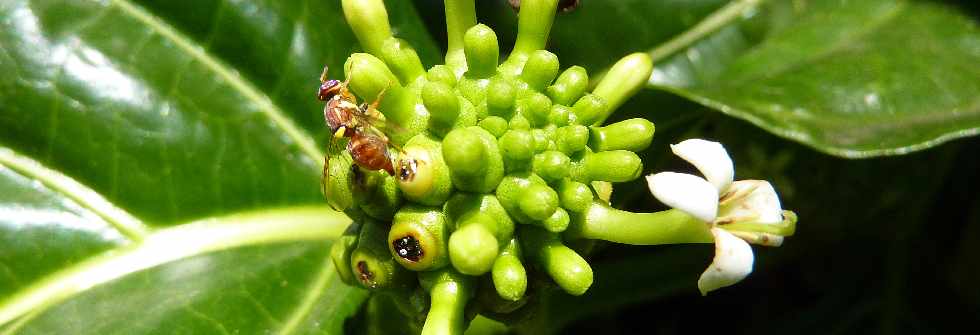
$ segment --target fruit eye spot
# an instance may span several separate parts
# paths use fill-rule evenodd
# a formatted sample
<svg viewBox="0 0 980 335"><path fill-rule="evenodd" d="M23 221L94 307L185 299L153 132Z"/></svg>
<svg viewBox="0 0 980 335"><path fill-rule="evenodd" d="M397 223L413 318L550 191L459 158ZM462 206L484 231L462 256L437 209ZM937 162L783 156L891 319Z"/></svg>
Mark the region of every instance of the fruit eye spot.
<svg viewBox="0 0 980 335"><path fill-rule="evenodd" d="M408 235L391 242L396 252L401 258L414 262L418 262L423 255L423 250L418 240L413 235Z"/></svg>
<svg viewBox="0 0 980 335"><path fill-rule="evenodd" d="M357 267L361 281L366 282L373 280L374 276L374 274L368 269L368 265L365 261L361 261L357 263Z"/></svg>
<svg viewBox="0 0 980 335"><path fill-rule="evenodd" d="M408 182L413 180L415 176L417 168L417 164L416 160L412 159L404 159L399 161L398 172L398 178L402 181Z"/></svg>

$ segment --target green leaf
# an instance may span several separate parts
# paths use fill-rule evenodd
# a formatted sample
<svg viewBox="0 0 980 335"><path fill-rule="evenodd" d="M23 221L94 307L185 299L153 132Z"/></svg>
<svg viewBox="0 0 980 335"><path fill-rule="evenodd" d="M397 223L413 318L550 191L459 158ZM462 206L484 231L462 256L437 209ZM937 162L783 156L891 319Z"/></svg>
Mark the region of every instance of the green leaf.
<svg viewBox="0 0 980 335"><path fill-rule="evenodd" d="M357 310L367 292L341 284L328 260L329 243L350 221L327 207L320 193L321 148L327 135L322 126L322 104L313 97L323 65L332 67L331 77L342 77L341 67L348 54L359 50L336 1L97 1L11 0L0 5L0 133L0 299L0 333L237 333L242 332L339 333L345 319ZM416 45L423 60L431 64L441 58L409 2L390 1L391 20L395 33Z"/></svg>
<svg viewBox="0 0 980 335"><path fill-rule="evenodd" d="M980 29L974 20L943 4L894 0L865 1L774 1L750 22L726 27L690 48L661 63L651 79L651 86L673 92L730 115L745 119L773 133L798 141L827 153L851 158L901 154L934 146L952 139L980 133L980 63ZM753 33L759 30L765 31L759 40Z"/></svg>
<svg viewBox="0 0 980 335"><path fill-rule="evenodd" d="M560 58L563 66L583 65L595 73L629 52L650 50L658 62L649 87L674 93L731 116L746 120L766 130L834 155L854 158L903 154L980 132L980 46L980 29L975 18L963 14L954 6L933 1L877 0L848 1L844 0L730 0L662 1L622 0L585 2L574 12L557 17L549 46ZM677 53L667 59L658 47L691 29L721 7L749 10L733 10L702 40L694 39L692 47L667 48ZM514 16L500 4L489 18L491 26L506 26Z"/></svg>

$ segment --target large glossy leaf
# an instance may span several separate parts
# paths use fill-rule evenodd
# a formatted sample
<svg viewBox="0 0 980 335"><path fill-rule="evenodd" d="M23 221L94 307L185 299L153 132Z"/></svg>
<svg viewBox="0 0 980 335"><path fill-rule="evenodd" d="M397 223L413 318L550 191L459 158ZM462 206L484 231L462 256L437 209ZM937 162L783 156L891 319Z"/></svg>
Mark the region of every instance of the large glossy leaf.
<svg viewBox="0 0 980 335"><path fill-rule="evenodd" d="M345 227L348 219L327 209L319 192L321 155L317 138L323 138L320 104L312 95L324 63L338 70L349 53L359 50L336 1L97 1L13 0L0 2L0 122L0 333L293 333L339 333L344 319L356 310L366 293L341 284L328 260L329 241ZM423 60L430 64L439 57L409 2L390 1L391 19L395 32L418 46Z"/></svg>

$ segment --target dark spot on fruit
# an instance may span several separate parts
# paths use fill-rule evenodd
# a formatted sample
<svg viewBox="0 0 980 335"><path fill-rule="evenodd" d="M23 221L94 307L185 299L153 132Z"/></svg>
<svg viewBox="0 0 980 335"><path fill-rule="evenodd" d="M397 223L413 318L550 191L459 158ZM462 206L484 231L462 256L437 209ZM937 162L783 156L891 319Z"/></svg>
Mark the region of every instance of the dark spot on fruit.
<svg viewBox="0 0 980 335"><path fill-rule="evenodd" d="M418 262L424 254L419 241L413 235L407 235L392 242L392 246L399 257L414 262Z"/></svg>
<svg viewBox="0 0 980 335"><path fill-rule="evenodd" d="M403 159L398 161L398 177L401 181L408 182L412 181L415 176L417 168L417 162L413 159Z"/></svg>
<svg viewBox="0 0 980 335"><path fill-rule="evenodd" d="M374 279L374 274L370 271L366 262L365 261L361 261L357 263L358 273L359 277L362 282L370 282Z"/></svg>

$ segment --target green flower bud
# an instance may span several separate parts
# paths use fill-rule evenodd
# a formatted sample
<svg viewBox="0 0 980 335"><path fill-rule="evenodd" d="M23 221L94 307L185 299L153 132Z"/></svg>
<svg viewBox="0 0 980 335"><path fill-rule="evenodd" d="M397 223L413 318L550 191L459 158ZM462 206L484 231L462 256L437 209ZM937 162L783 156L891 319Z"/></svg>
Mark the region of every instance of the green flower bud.
<svg viewBox="0 0 980 335"><path fill-rule="evenodd" d="M636 94L646 83L650 78L653 68L653 63L649 55L642 53L633 53L616 62L599 82L592 93L602 98L608 106L601 115L597 116L591 123L580 123L585 125L600 124L615 110L625 102L630 97Z"/></svg>
<svg viewBox="0 0 980 335"><path fill-rule="evenodd" d="M520 99L516 103L516 111L529 120L532 126L536 127L540 127L547 124L549 115L551 110L551 101L545 95L535 92L525 97Z"/></svg>
<svg viewBox="0 0 980 335"><path fill-rule="evenodd" d="M515 101L517 93L517 89L512 81L499 76L490 79L488 86L486 101L489 115L494 116L499 116L505 118L510 118L513 114Z"/></svg>
<svg viewBox="0 0 980 335"><path fill-rule="evenodd" d="M462 334L465 329L464 311L467 303L472 297L475 289L473 278L462 275L458 273L450 267L441 270L419 273L420 285L429 292L431 304L421 335L439 335Z"/></svg>
<svg viewBox="0 0 980 335"><path fill-rule="evenodd" d="M557 208L557 198L551 206L550 196L546 194L548 189L543 179L536 175L531 173L516 173L505 176L499 184L496 190L496 195L501 204L515 221L526 224L533 224L552 215L555 208ZM526 205L534 212L537 219L532 218L524 212L521 208L525 197L528 197ZM529 195L533 185L542 186L545 188L536 188L535 195ZM546 208L534 208L540 205Z"/></svg>
<svg viewBox="0 0 980 335"><path fill-rule="evenodd" d="M529 88L539 92L544 91L547 86L554 80L559 68L559 62L556 55L546 50L538 50L531 53L527 61L521 74L521 79L528 84Z"/></svg>
<svg viewBox="0 0 980 335"><path fill-rule="evenodd" d="M481 275L489 271L499 251L499 243L493 233L497 230L496 221L486 214L477 212L466 216L457 221L458 228L451 236L449 242L449 250L450 260L454 268L463 274L476 276Z"/></svg>
<svg viewBox="0 0 980 335"><path fill-rule="evenodd" d="M552 148L553 146L556 148L558 147L554 144L547 131L543 129L532 129L531 134L534 139L534 147L536 152L543 152Z"/></svg>
<svg viewBox="0 0 980 335"><path fill-rule="evenodd" d="M589 78L586 69L580 66L572 66L564 71L555 81L553 85L547 88L547 94L552 99L553 103L567 106L572 104L580 98L585 92L589 84Z"/></svg>
<svg viewBox="0 0 980 335"><path fill-rule="evenodd" d="M373 218L384 221L390 220L397 209L401 206L403 198L396 178L382 171L371 171L363 169L356 165L352 165L351 169L352 191L354 196L354 200L359 206L362 211Z"/></svg>
<svg viewBox="0 0 980 335"><path fill-rule="evenodd" d="M446 64L454 69L457 76L462 74L466 69L466 64L464 52L464 37L467 30L477 24L475 10L474 0L449 0L444 2L445 6L447 33L448 41L447 45Z"/></svg>
<svg viewBox="0 0 980 335"><path fill-rule="evenodd" d="M532 220L540 221L550 218L558 207L558 197L556 192L546 185L542 184L532 184L525 189L518 202L519 208L522 213Z"/></svg>
<svg viewBox="0 0 980 335"><path fill-rule="evenodd" d="M457 83L457 80L455 75L451 69L445 65L436 65L429 69L426 75L426 79L430 82L439 82L451 87L455 87Z"/></svg>
<svg viewBox="0 0 980 335"><path fill-rule="evenodd" d="M559 128L556 131L556 144L558 150L568 155L581 151L585 148L589 139L589 130L587 127L580 125L572 125Z"/></svg>
<svg viewBox="0 0 980 335"><path fill-rule="evenodd" d="M521 261L522 256L520 245L516 239L511 239L502 249L494 263L491 271L494 288L500 297L512 301L517 301L523 297L527 288L527 277L525 269Z"/></svg>
<svg viewBox="0 0 980 335"><path fill-rule="evenodd" d="M547 182L553 182L564 178L568 176L570 172L570 158L566 155L557 151L545 151L534 156L533 171Z"/></svg>
<svg viewBox="0 0 980 335"><path fill-rule="evenodd" d="M608 109L608 106L602 98L596 95L590 94L586 94L576 102L572 108L576 118L576 123L583 125L590 125L598 121L597 120L605 115Z"/></svg>
<svg viewBox="0 0 980 335"><path fill-rule="evenodd" d="M478 24L467 30L464 36L464 51L468 69L464 75L471 78L488 78L494 75L498 64L499 50L497 37L494 31L486 25Z"/></svg>
<svg viewBox="0 0 980 335"><path fill-rule="evenodd" d="M642 151L648 147L654 134L655 128L654 124L646 119L637 118L622 121L601 127L594 126L589 129L591 129L588 146L594 151L625 150L636 152Z"/></svg>
<svg viewBox="0 0 980 335"><path fill-rule="evenodd" d="M499 201L494 195L488 194L473 194L460 192L456 194L445 204L444 211L452 222L458 222L464 219L468 215L479 213L487 215L495 221L495 230L490 231L500 243L506 243L513 236L514 225L513 221Z"/></svg>
<svg viewBox="0 0 980 335"><path fill-rule="evenodd" d="M456 88L461 95L476 106L483 105L485 101L487 93L487 87L489 83L489 79L476 79L463 76L465 77L460 78Z"/></svg>
<svg viewBox="0 0 980 335"><path fill-rule="evenodd" d="M509 123L509 128L513 130L530 130L531 128L530 122L528 121L526 117L520 114L514 114Z"/></svg>
<svg viewBox="0 0 980 335"><path fill-rule="evenodd" d="M423 104L429 112L429 129L439 135L444 135L453 127L460 112L459 98L455 93L452 87L440 82L427 82L424 86L421 93Z"/></svg>
<svg viewBox="0 0 980 335"><path fill-rule="evenodd" d="M566 230L569 224L570 220L569 214L562 208L558 207L552 215L546 219L541 222L541 226L550 232L558 233L562 232Z"/></svg>
<svg viewBox="0 0 980 335"><path fill-rule="evenodd" d="M351 264L351 255L357 245L358 237L361 228L361 224L357 222L352 222L341 236L332 244L330 252L331 261L337 272L341 280L346 284L353 285L355 280Z"/></svg>
<svg viewBox="0 0 980 335"><path fill-rule="evenodd" d="M335 210L344 211L350 208L354 205L352 177L351 179L351 169L353 165L352 159L348 152L345 151L331 157L327 161L326 173L324 176L324 195L329 203Z"/></svg>
<svg viewBox="0 0 980 335"><path fill-rule="evenodd" d="M578 296L584 294L593 283L593 272L588 263L574 251L563 244L557 234L549 232L537 227L524 226L519 229L518 234L521 242L530 259L534 260L537 265L551 276L554 281L567 293Z"/></svg>
<svg viewBox="0 0 980 335"><path fill-rule="evenodd" d="M442 156L441 143L423 135L417 135L408 142L397 162L396 173L400 188L407 199L421 204L434 206L441 205L449 196L452 190L452 184L449 170Z"/></svg>
<svg viewBox="0 0 980 335"><path fill-rule="evenodd" d="M442 153L447 165L449 166L452 180L456 188L465 191L482 193L492 191L503 177L504 169L502 157L495 137L485 130L479 127L469 127L454 130L447 134L444 140L447 144L442 147Z"/></svg>
<svg viewBox="0 0 980 335"><path fill-rule="evenodd" d="M391 289L401 289L410 287L413 276L403 267L398 265L385 245L385 232L379 222L368 220L362 224L356 248L352 251L350 260L351 270L358 282L364 287L372 290Z"/></svg>
<svg viewBox="0 0 980 335"><path fill-rule="evenodd" d="M573 123L575 119L574 113L570 107L563 105L557 104L553 104L548 116L548 123L559 127L568 125Z"/></svg>
<svg viewBox="0 0 980 335"><path fill-rule="evenodd" d="M415 271L425 271L441 268L449 263L448 244L449 234L451 230L450 224L440 209L433 207L427 207L408 205L402 207L395 215L386 239L389 252L397 262L406 268Z"/></svg>
<svg viewBox="0 0 980 335"><path fill-rule="evenodd" d="M388 38L392 36L386 9L382 0L344 0L341 2L346 21L357 38L366 51L377 56L381 54L382 45Z"/></svg>
<svg viewBox="0 0 980 335"><path fill-rule="evenodd" d="M504 118L497 116L489 116L479 122L479 126L487 131L495 137L499 138L505 134L508 130L508 122Z"/></svg>
<svg viewBox="0 0 980 335"><path fill-rule="evenodd" d="M561 206L566 209L573 212L584 212L592 203L594 196L591 189L585 184L567 179L565 179L557 184L557 190Z"/></svg>
<svg viewBox="0 0 980 335"><path fill-rule="evenodd" d="M397 78L382 60L370 54L362 53L355 53L350 56L345 63L344 67L346 76L350 79L350 87L353 92L363 99L368 99L372 101L378 97L382 92L391 93L386 91L401 86Z"/></svg>
<svg viewBox="0 0 980 335"><path fill-rule="evenodd" d="M522 171L531 167L531 160L535 153L534 144L534 139L530 131L524 130L509 130L500 139L500 150L506 166L507 172L518 171Z"/></svg>
<svg viewBox="0 0 980 335"><path fill-rule="evenodd" d="M381 50L380 56L389 67L403 85L407 86L423 75L425 70L415 50L405 41L397 38L391 37L384 41Z"/></svg>
<svg viewBox="0 0 980 335"><path fill-rule="evenodd" d="M598 181L619 182L624 182L633 180L639 177L642 172L642 162L638 156L633 152L622 150L616 150L614 151L606 151L595 153L589 153L581 154L578 160L574 161L571 170L571 176L573 180L584 182Z"/></svg>

